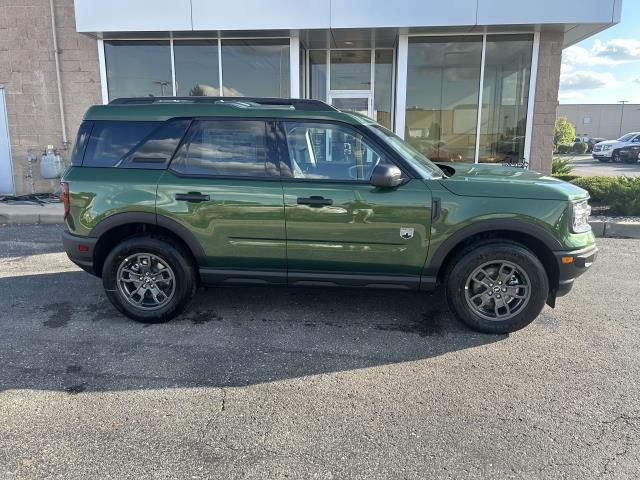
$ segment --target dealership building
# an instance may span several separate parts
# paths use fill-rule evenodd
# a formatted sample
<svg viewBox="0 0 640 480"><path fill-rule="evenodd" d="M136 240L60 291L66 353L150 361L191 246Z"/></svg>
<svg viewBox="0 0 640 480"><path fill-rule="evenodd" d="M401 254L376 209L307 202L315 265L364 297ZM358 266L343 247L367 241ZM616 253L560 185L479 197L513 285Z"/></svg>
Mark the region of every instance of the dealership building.
<svg viewBox="0 0 640 480"><path fill-rule="evenodd" d="M562 49L620 22L621 0L457 0L450 2L431 0L237 0L233 2L214 0L7 0L0 10L0 193L53 192L58 182L41 178L38 163L47 145L52 145L66 159L86 107L120 97L143 96L258 96L320 99L339 108L365 113L399 134L432 160L523 164L540 171L550 171Z"/></svg>

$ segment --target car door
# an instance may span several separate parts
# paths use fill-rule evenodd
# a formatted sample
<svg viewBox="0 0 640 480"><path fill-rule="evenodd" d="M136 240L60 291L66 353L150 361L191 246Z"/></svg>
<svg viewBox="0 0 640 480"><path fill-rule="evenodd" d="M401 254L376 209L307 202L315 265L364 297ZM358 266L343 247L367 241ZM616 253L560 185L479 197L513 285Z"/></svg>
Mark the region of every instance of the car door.
<svg viewBox="0 0 640 480"><path fill-rule="evenodd" d="M368 183L376 165L394 162L391 154L381 145L352 126L336 122L313 122L292 120L280 122L281 154L284 163L282 180L284 195L287 243L288 280L290 284L330 284L372 286L395 286L419 288L420 274L427 255L431 216L431 194L423 180L407 178L403 185L392 188L377 188Z"/></svg>
<svg viewBox="0 0 640 480"><path fill-rule="evenodd" d="M158 223L177 222L183 227L186 236L192 236L201 248L202 254L199 259L201 276L206 283L260 282L286 284L286 254L283 194L275 153L276 149L273 131L273 123L258 119L218 119L195 119L166 171L158 182L157 207Z"/></svg>

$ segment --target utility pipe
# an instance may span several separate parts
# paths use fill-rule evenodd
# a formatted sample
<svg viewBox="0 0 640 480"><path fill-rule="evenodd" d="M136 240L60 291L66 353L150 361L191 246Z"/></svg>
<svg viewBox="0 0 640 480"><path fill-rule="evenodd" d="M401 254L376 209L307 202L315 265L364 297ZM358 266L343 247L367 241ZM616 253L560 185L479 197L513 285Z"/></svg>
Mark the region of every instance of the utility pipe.
<svg viewBox="0 0 640 480"><path fill-rule="evenodd" d="M68 146L68 142L66 130L66 125L61 80L60 65L55 16L54 7L54 0L49 0L51 15L51 23L53 40L53 44L55 63L57 85L60 116L61 120L62 140L63 144L61 148L66 149Z"/></svg>

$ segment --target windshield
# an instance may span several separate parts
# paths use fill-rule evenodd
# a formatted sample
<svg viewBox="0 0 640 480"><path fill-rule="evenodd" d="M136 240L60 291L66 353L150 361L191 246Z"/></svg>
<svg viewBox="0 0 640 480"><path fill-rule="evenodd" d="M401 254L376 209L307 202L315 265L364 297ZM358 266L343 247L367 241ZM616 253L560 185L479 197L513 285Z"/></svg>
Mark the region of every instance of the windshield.
<svg viewBox="0 0 640 480"><path fill-rule="evenodd" d="M629 133L619 138L617 141L624 142L632 141L630 140L636 135L633 133Z"/></svg>
<svg viewBox="0 0 640 480"><path fill-rule="evenodd" d="M398 154L415 168L425 178L444 178L445 176L441 169L413 147L391 131L376 123L372 122L368 124L373 133L392 147Z"/></svg>

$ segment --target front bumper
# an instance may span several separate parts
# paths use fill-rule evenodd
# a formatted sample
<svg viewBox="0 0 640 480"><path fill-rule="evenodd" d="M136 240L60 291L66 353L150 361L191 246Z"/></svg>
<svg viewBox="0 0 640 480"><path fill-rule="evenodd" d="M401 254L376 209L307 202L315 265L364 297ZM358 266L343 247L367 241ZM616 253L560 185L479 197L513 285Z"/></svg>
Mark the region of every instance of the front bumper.
<svg viewBox="0 0 640 480"><path fill-rule="evenodd" d="M91 274L96 275L93 264L93 258L95 246L97 242L97 238L77 236L65 230L62 234L62 240L65 251L70 260L84 270Z"/></svg>
<svg viewBox="0 0 640 480"><path fill-rule="evenodd" d="M572 251L565 251L553 252L559 268L559 284L555 296L561 297L569 293L572 289L574 280L583 274L589 269L596 259L598 251L596 245L592 245L583 249Z"/></svg>

